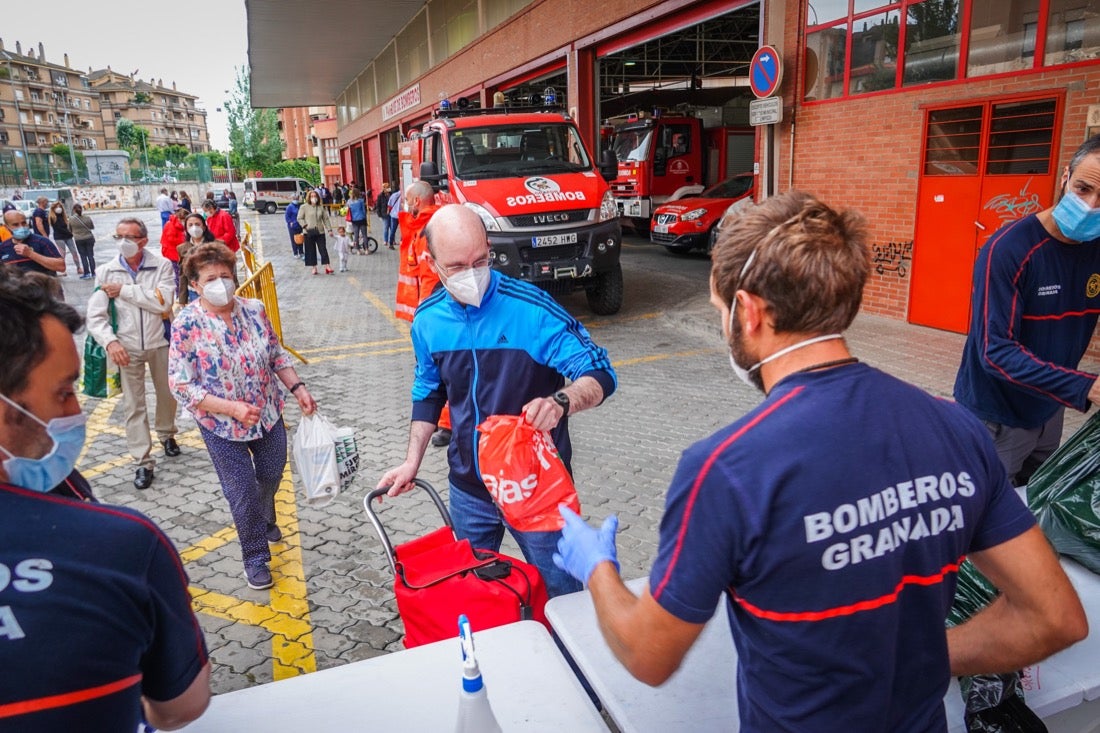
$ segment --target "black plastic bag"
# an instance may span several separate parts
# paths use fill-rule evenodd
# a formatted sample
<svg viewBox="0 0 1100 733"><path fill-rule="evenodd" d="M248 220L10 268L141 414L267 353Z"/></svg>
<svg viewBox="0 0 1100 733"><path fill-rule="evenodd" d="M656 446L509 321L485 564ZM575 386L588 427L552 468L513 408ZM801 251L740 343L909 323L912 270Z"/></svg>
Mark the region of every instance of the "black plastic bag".
<svg viewBox="0 0 1100 733"><path fill-rule="evenodd" d="M1094 572L1100 573L1100 413L1093 416L1037 469L1027 485L1027 498L1029 507L1036 517L1042 530L1057 551L1081 563Z"/></svg>
<svg viewBox="0 0 1100 733"><path fill-rule="evenodd" d="M1047 728L1033 711L1026 705L1019 672L1009 674L964 676L959 678L961 692L965 705L964 716L968 733L1047 733ZM954 601L947 618L947 626L955 626L967 620L994 600L999 593L989 580L968 560L960 566Z"/></svg>

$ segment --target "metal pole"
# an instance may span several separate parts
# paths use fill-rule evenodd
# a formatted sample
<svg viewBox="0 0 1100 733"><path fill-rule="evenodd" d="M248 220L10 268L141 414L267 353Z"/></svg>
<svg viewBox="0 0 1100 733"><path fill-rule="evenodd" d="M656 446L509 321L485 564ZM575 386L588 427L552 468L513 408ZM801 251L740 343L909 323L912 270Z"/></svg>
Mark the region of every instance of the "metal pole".
<svg viewBox="0 0 1100 733"><path fill-rule="evenodd" d="M143 131L142 133L140 133L142 144L145 163L144 168L144 177L148 179L149 173L149 166L147 153L146 140L146 135Z"/></svg>
<svg viewBox="0 0 1100 733"><path fill-rule="evenodd" d="M62 98L65 109L64 115L64 119L67 137L72 174L76 182L79 182L79 175L71 132L71 128L68 109L69 109L69 101L67 95L62 94Z"/></svg>
<svg viewBox="0 0 1100 733"><path fill-rule="evenodd" d="M227 174L230 192L235 193L233 189L232 172L230 161L229 153L225 153L227 168Z"/></svg>
<svg viewBox="0 0 1100 733"><path fill-rule="evenodd" d="M14 73L12 67L10 54L6 51L0 51L6 59L9 73L9 82L11 86L13 95L13 100L15 107L22 151L24 156L25 174L25 186L31 186L31 176L29 154L26 145L21 112L19 107L18 98L14 82Z"/></svg>

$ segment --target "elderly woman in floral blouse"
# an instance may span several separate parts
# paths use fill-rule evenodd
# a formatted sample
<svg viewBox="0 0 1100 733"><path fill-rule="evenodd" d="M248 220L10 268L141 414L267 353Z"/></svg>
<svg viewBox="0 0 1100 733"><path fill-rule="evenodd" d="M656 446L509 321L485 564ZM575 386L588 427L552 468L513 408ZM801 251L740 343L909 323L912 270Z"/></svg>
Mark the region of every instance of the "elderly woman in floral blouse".
<svg viewBox="0 0 1100 733"><path fill-rule="evenodd" d="M178 400L194 415L228 501L240 542L247 583L253 590L272 587L269 543L281 540L275 513L275 496L287 459L287 437L282 418L285 397L279 382L296 398L303 414L312 414L317 405L292 365L290 356L282 347L260 301L236 297L234 282L235 256L223 243L213 242L197 245L184 259L181 275L200 296L186 307L174 319L169 359L169 382Z"/></svg>

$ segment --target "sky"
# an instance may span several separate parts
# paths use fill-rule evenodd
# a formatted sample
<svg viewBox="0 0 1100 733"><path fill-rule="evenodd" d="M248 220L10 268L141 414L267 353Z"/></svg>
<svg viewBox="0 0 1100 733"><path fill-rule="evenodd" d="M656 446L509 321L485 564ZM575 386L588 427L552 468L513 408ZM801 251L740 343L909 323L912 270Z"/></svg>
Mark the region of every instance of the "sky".
<svg viewBox="0 0 1100 733"><path fill-rule="evenodd" d="M223 103L235 86L235 68L247 64L247 39L244 0L201 0L182 4L150 2L146 0L54 0L46 6L48 15L36 21L5 25L0 31L5 49L14 52L16 40L21 42L23 53L43 43L46 62L64 65L64 54L68 52L71 68L82 70L107 68L126 74L137 69L136 78L147 81L159 78L168 89L174 80L179 91L194 95L207 112L207 125L212 148L228 150L228 125Z"/></svg>

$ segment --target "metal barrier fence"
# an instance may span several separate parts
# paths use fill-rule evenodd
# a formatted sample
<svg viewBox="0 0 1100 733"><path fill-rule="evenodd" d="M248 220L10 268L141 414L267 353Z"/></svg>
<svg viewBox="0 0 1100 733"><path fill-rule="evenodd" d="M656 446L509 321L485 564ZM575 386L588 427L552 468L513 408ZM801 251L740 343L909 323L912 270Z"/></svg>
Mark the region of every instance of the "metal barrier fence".
<svg viewBox="0 0 1100 733"><path fill-rule="evenodd" d="M260 265L253 246L251 227L248 223L243 223L244 234L241 239L241 250L245 263L247 278L237 289L236 294L243 297L258 299L263 303L276 335L284 348L306 365L309 361L295 350L286 344L284 339L273 266L269 261Z"/></svg>

